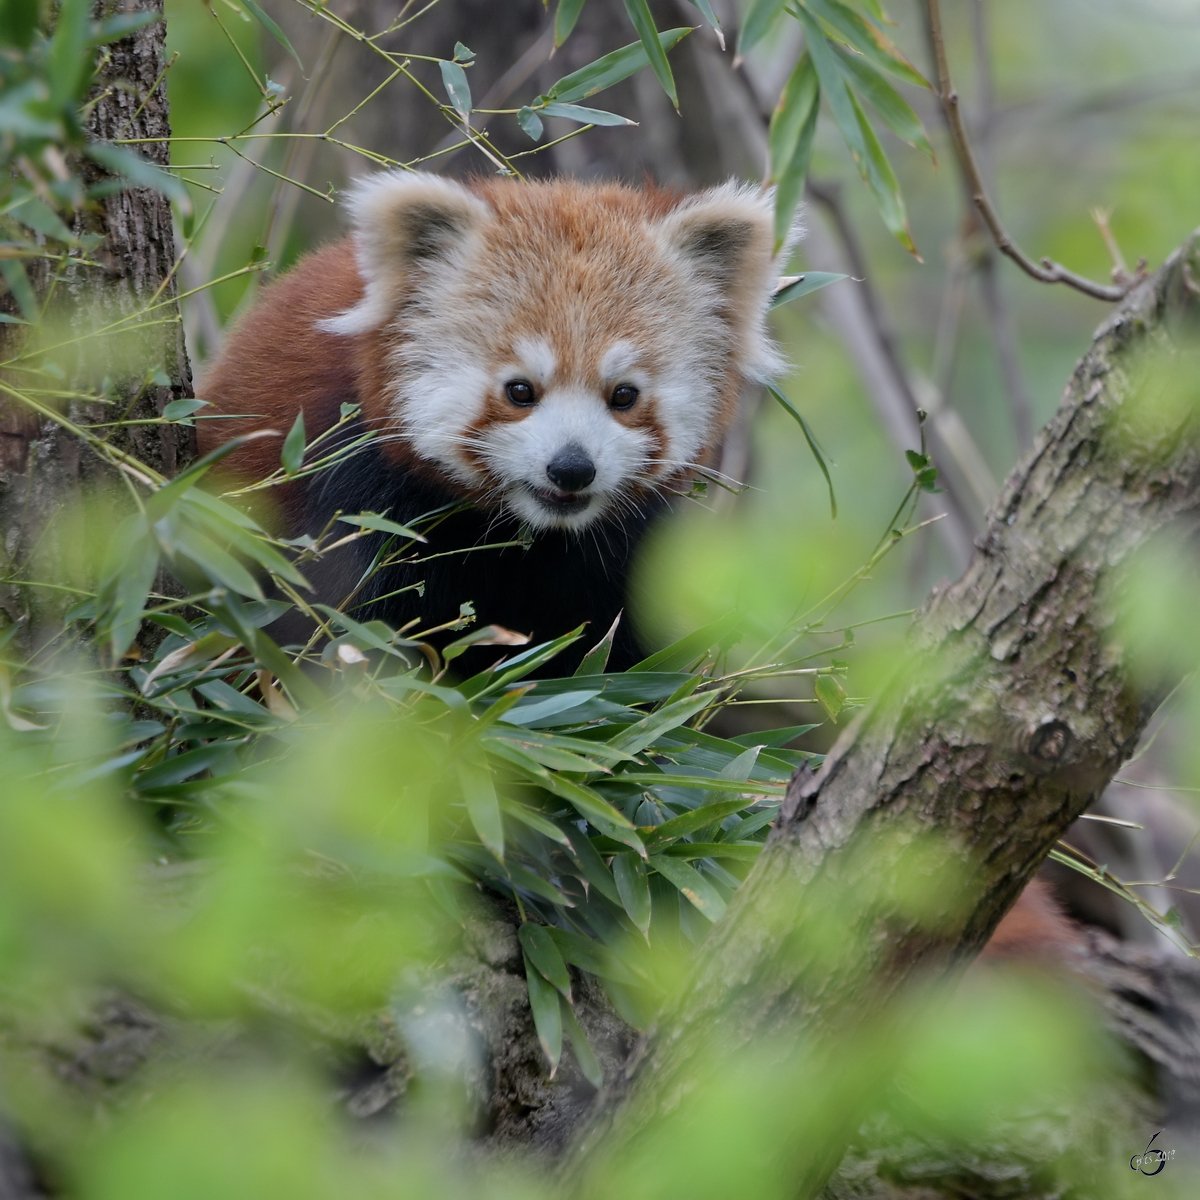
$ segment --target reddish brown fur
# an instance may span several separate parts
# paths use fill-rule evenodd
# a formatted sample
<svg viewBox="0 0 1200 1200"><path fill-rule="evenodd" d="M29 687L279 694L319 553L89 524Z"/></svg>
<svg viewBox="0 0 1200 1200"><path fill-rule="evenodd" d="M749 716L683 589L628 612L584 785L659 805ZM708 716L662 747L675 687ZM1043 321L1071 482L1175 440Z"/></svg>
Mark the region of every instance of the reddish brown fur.
<svg viewBox="0 0 1200 1200"><path fill-rule="evenodd" d="M1060 961L1085 949L1085 942L1078 927L1065 914L1046 883L1036 878L1023 892L1014 906L1003 918L981 954L987 960L1047 960Z"/></svg>
<svg viewBox="0 0 1200 1200"><path fill-rule="evenodd" d="M265 289L253 313L233 333L218 364L203 378L199 396L211 399L217 412L229 415L247 414L247 419L198 422L199 448L203 454L236 435L269 428L285 434L302 408L309 437L337 421L336 396L346 388L345 339L313 329L313 321L356 303L363 291L349 239L312 254L295 269ZM238 471L256 478L267 475L279 465L280 443L265 439L250 443L232 457Z"/></svg>

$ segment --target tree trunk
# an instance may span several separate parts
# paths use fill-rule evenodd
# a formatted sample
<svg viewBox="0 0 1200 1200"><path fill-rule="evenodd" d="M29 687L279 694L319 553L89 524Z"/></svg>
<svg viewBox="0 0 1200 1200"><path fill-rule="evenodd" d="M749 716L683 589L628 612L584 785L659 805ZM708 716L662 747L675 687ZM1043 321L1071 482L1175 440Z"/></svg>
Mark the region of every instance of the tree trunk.
<svg viewBox="0 0 1200 1200"><path fill-rule="evenodd" d="M77 341L47 356L63 391L104 395L107 402L76 398L66 401L62 411L77 424L158 418L168 402L193 395L172 273L175 251L170 204L158 191L132 187L109 196L76 215L73 233L101 235L103 242L93 256L101 269L71 259L64 268L50 260L40 260L30 274L45 311L42 329L56 329L49 342ZM24 586L10 581L59 577L65 564L87 560L86 520L63 519L84 510L84 499L113 481L100 459L54 422L9 399L0 406L0 536L4 540L0 608L11 622L23 624L27 651L54 634L64 611L78 596ZM169 111L163 72L164 25L161 20L112 45L94 85L86 126L90 139L163 138L136 147L143 156L164 167L169 162ZM132 425L100 432L116 445L169 476L194 455L194 430L184 425ZM7 338L5 359L37 344L39 331ZM121 326L121 331L98 336L96 331L164 300L168 304ZM88 185L107 178L101 167L87 159L75 165ZM162 13L162 0L138 0L127 8ZM28 382L28 375L12 375L13 387ZM98 0L97 15L115 6Z"/></svg>
<svg viewBox="0 0 1200 1200"><path fill-rule="evenodd" d="M63 410L76 423L157 417L171 400L192 396L191 374L183 341L172 271L175 255L171 209L160 192L131 188L112 195L75 217L73 232L99 234L104 240L94 255L102 270L72 261L63 269L45 259L31 272L35 291L45 307L45 325L83 339L53 362L62 370L57 385L79 392L104 391L109 403L69 400ZM114 482L99 458L59 425L8 399L0 403L0 610L8 623L23 625L18 645L27 653L59 630L63 613L79 596L34 588L14 581L58 577L65 564L86 559L86 523L67 519L91 493ZM95 82L86 128L90 139L165 138L170 136L169 110L163 73L165 29L161 20L112 45ZM166 474L172 474L194 456L194 430L184 426L134 425L107 432L113 443ZM0 1200L31 1200L46 1195L15 1139L0 1124ZM156 322L116 337L86 336L127 316L151 302L169 301L151 315ZM0 339L4 360L21 354L39 335L35 332ZM169 143L165 140L138 147L143 156L164 167L169 161ZM88 160L76 165L89 185L107 177L97 165ZM163 12L162 0L137 0L124 8ZM29 377L10 373L7 381L19 388ZM97 15L116 6L99 1Z"/></svg>
<svg viewBox="0 0 1200 1200"><path fill-rule="evenodd" d="M1001 491L968 571L958 582L934 593L914 623L907 660L877 701L846 730L817 775L797 774L769 844L722 921L712 930L682 1002L644 1039L609 1101L607 1115L582 1142L574 1164L577 1171L636 1157L639 1134L686 1096L693 1064L714 1047L731 1056L764 1038L816 1042L869 1026L914 973L945 972L973 958L1067 826L1097 797L1132 751L1156 703L1134 691L1124 653L1112 634L1111 592L1121 567L1148 538L1173 522L1194 525L1200 501L1200 451L1194 435L1195 402L1183 420L1146 384L1143 359L1151 352L1171 358L1200 330L1200 307L1193 278L1200 270L1200 235L1196 235L1104 322L1066 391L1060 410ZM862 1113L848 1103L819 1155L808 1149L797 1194L815 1195L833 1170ZM931 910L908 914L890 881L903 880L912 856L944 889ZM855 954L831 957L821 935L841 905L854 905Z"/></svg>

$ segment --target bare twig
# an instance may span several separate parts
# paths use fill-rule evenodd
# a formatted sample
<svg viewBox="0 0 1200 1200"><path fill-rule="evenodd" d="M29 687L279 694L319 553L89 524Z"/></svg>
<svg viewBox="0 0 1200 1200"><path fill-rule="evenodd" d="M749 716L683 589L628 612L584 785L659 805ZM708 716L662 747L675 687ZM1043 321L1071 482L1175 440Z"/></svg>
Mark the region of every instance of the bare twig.
<svg viewBox="0 0 1200 1200"><path fill-rule="evenodd" d="M1085 294L1101 300L1116 302L1126 295L1133 283L1104 285L1081 276L1049 258L1043 258L1040 266L1027 256L1016 244L1006 230L987 193L973 149L967 135L959 105L959 98L950 78L939 0L927 0L928 26L934 53L939 92L948 123L955 152L974 203L999 250L1018 264L1030 277L1045 283L1063 283Z"/></svg>

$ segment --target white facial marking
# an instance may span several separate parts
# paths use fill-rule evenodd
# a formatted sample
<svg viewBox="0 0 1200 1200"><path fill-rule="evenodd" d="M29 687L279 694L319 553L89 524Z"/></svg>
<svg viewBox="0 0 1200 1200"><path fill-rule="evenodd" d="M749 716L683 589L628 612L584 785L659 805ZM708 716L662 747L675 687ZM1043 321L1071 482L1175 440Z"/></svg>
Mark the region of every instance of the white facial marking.
<svg viewBox="0 0 1200 1200"><path fill-rule="evenodd" d="M520 367L517 374L544 388L551 384L557 364L557 357L549 342L541 338L522 338L517 341L514 347ZM511 374L505 378L512 378Z"/></svg>
<svg viewBox="0 0 1200 1200"><path fill-rule="evenodd" d="M611 345L605 352L601 359L599 368L601 377L607 382L616 382L639 362L641 356L635 346L627 341L620 341Z"/></svg>
<svg viewBox="0 0 1200 1200"><path fill-rule="evenodd" d="M405 435L418 455L441 465L456 479L470 487L482 482L480 472L464 454L464 432L480 418L491 382L487 372L463 356L439 355L426 359L419 372L405 379L402 389L397 390L393 408Z"/></svg>

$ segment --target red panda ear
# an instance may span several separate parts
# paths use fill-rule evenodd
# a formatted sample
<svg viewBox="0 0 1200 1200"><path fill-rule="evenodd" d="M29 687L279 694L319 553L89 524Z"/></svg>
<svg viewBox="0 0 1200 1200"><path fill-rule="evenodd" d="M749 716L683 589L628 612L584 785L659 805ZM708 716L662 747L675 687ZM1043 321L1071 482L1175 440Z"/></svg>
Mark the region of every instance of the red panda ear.
<svg viewBox="0 0 1200 1200"><path fill-rule="evenodd" d="M422 173L399 170L369 177L356 184L349 197L357 261L366 286L363 300L350 310L324 323L335 332L354 333L382 326L394 314L406 275L421 263L436 258L450 263L463 257L475 235L491 213L486 203L457 181Z"/></svg>
<svg viewBox="0 0 1200 1200"><path fill-rule="evenodd" d="M773 196L768 192L732 182L689 198L657 224L667 252L690 274L715 289L724 301L722 314L734 334L735 352L745 374L755 375L775 359L766 340L765 317L767 306L777 281L779 261L774 253Z"/></svg>

